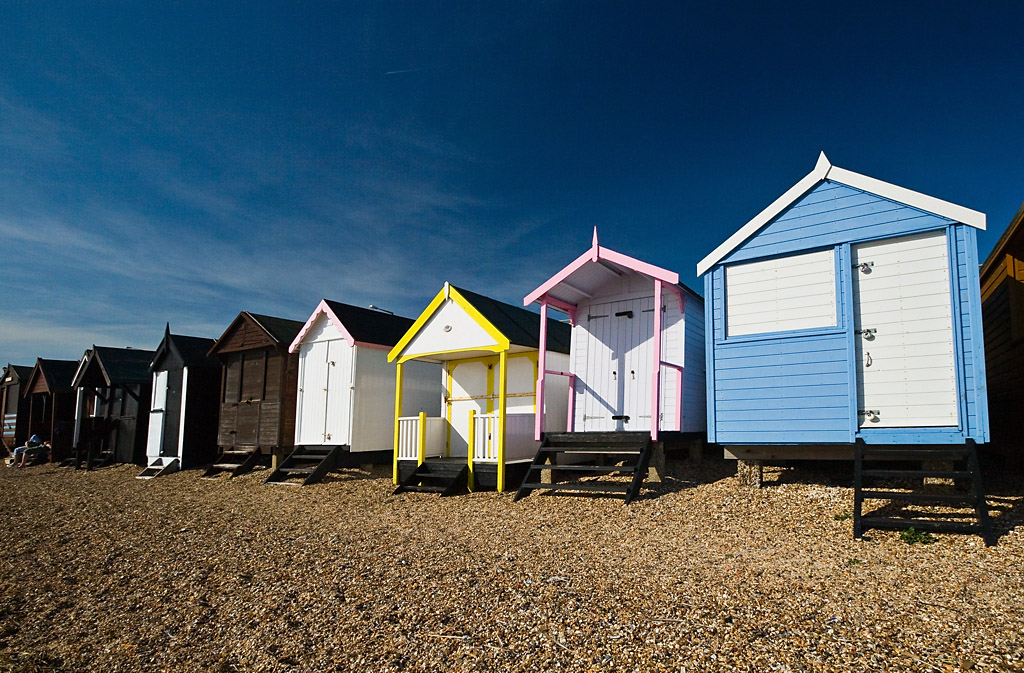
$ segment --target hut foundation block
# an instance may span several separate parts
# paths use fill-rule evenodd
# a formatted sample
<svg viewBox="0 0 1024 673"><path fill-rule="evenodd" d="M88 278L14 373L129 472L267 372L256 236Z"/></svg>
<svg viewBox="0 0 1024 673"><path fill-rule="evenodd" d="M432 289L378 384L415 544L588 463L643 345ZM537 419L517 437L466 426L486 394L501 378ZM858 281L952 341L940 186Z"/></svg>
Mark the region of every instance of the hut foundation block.
<svg viewBox="0 0 1024 673"><path fill-rule="evenodd" d="M760 488L763 481L763 462L758 460L739 460L737 466L737 474L742 484L755 488Z"/></svg>

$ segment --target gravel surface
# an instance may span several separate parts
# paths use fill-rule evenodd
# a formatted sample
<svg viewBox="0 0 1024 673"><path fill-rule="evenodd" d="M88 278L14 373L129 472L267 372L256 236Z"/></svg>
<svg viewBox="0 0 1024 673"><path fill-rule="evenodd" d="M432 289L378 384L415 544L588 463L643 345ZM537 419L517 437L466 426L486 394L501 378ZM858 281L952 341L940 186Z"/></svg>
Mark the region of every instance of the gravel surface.
<svg viewBox="0 0 1024 673"><path fill-rule="evenodd" d="M1000 542L989 549L975 536L940 535L934 544L905 544L895 532L873 532L863 541L852 540L850 467L766 471L767 486L757 491L739 484L733 463L709 460L698 466L670 460L668 478L627 508L616 500L535 494L513 505L511 494L482 493L444 499L424 494L393 495L387 472L344 471L317 485L301 488L263 485L264 471L234 479L204 480L193 470L148 481L135 480L136 467L118 466L89 473L51 466L0 470L0 635L0 671L763 671L880 670L903 671L1024 671L1024 478L1004 470L988 484Z"/></svg>

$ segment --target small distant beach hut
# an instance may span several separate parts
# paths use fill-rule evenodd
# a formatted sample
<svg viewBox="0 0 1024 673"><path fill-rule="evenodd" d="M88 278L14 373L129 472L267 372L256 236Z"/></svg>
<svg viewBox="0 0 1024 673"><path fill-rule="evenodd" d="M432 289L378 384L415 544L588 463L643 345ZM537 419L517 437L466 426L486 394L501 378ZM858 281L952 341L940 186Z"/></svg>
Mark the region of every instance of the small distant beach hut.
<svg viewBox="0 0 1024 673"><path fill-rule="evenodd" d="M1024 205L1023 203L981 267L980 278L992 444L995 449L1005 456L1019 460L1021 439L1024 435L1024 415L1021 401L1024 397L1024 226Z"/></svg>
<svg viewBox="0 0 1024 673"><path fill-rule="evenodd" d="M76 468L84 463L86 469L115 462L144 465L151 389L149 367L155 352L150 350L96 346L86 351L79 363L72 385L76 390L75 458Z"/></svg>
<svg viewBox="0 0 1024 673"><path fill-rule="evenodd" d="M394 480L399 490L435 492L447 496L467 486L474 490L506 490L508 485L518 486L536 452L538 442L534 440L535 415L537 411L536 389L541 323L540 315L454 286L446 283L388 355L388 360L397 363L394 433ZM423 411L417 416L403 416L406 368L417 362L440 363L443 388L441 416L433 417ZM545 360L551 368L567 369L570 337L570 326L548 318L545 325L547 349ZM566 423L568 384L565 378L546 387L545 429L563 429Z"/></svg>
<svg viewBox="0 0 1024 673"><path fill-rule="evenodd" d="M147 479L184 469L212 463L217 455L217 428L221 364L209 351L215 344L214 339L172 334L168 324L163 338L150 365L152 380L151 404L148 427L146 468L137 478Z"/></svg>
<svg viewBox="0 0 1024 673"><path fill-rule="evenodd" d="M862 489L861 478L879 474L862 466L864 460L915 460L933 464L926 472L964 479L963 470L937 469L933 461L962 460L973 477L976 491L964 499L976 507L979 519L964 529L976 530L987 521L974 444L988 441L989 431L976 232L985 227L985 214L834 166L822 154L814 170L702 260L696 271L705 277L709 440L724 446L726 457L752 461L796 459L855 459L855 530L858 537L864 527L907 527L942 529L940 523L859 516L863 498L894 500L899 493ZM900 499L923 498L919 492Z"/></svg>
<svg viewBox="0 0 1024 673"><path fill-rule="evenodd" d="M204 475L209 477L225 471L235 476L251 470L266 454L272 456L274 468L293 447L294 439L298 365L298 354L290 354L287 350L303 326L302 322L242 311L232 322L210 351L222 364L218 437L217 442L221 454Z"/></svg>
<svg viewBox="0 0 1024 673"><path fill-rule="evenodd" d="M595 228L592 247L524 298L524 305L539 304L542 318L552 309L568 314L573 328L568 368L550 368L543 355L547 338L542 329L540 336L540 362L537 386L538 407L544 409L545 388L554 379L569 380L571 414L565 433L546 432L531 469L516 497L520 498L536 488L625 494L627 503L637 496L652 452L666 438L679 438L684 433L703 434L706 427L704 335L704 301L696 292L679 283L679 275L599 245ZM560 471L563 475L590 476L614 472L633 475L631 482L570 479L548 484L540 483L541 471L548 462L556 464L574 463ZM543 411L536 416L534 439L542 440Z"/></svg>
<svg viewBox="0 0 1024 673"><path fill-rule="evenodd" d="M28 435L36 434L45 441L51 441L51 462L62 462L72 455L76 412L76 392L72 384L78 367L78 361L45 359L39 358L31 371L24 393L29 402Z"/></svg>
<svg viewBox="0 0 1024 673"><path fill-rule="evenodd" d="M359 464L388 463L392 458L396 368L388 363L387 354L412 325L414 320L379 311L323 299L289 346L289 352L298 355L298 387L295 427L295 449L266 482L297 485L314 483L336 467ZM440 368L437 364L414 362L405 367L403 405L408 414L429 409L432 415L438 414L441 388Z"/></svg>
<svg viewBox="0 0 1024 673"><path fill-rule="evenodd" d="M2 441L9 450L19 446L23 446L30 435L27 433L28 421L28 400L23 396L24 385L32 370L32 366L22 366L9 363L4 369L2 379L0 379L0 418L2 418Z"/></svg>

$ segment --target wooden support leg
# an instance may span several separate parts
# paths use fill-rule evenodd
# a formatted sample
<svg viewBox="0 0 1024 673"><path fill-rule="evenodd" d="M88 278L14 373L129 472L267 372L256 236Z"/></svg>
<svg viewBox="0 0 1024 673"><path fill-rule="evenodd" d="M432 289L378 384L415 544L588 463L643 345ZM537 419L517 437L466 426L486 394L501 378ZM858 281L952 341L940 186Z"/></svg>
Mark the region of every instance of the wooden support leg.
<svg viewBox="0 0 1024 673"><path fill-rule="evenodd" d="M689 446L689 459L692 464L697 465L701 465L704 448L704 441L701 437L690 441Z"/></svg>
<svg viewBox="0 0 1024 673"><path fill-rule="evenodd" d="M761 488L763 480L763 462L759 460L738 460L737 475L743 484L755 488Z"/></svg>
<svg viewBox="0 0 1024 673"><path fill-rule="evenodd" d="M654 443L648 469L647 481L657 483L661 483L665 475L666 463L664 444L663 440Z"/></svg>

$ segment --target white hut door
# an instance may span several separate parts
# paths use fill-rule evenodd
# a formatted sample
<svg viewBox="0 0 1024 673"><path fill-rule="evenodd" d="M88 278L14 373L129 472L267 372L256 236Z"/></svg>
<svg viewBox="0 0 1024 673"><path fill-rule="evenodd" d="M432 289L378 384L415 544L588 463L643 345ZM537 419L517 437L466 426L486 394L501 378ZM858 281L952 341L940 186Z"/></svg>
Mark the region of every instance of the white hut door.
<svg viewBox="0 0 1024 673"><path fill-rule="evenodd" d="M326 413L328 342L324 341L303 345L301 355L301 377L299 385L298 445L321 445L325 443L325 417Z"/></svg>
<svg viewBox="0 0 1024 673"><path fill-rule="evenodd" d="M577 405L583 409L582 431L649 430L650 426L650 394L651 346L653 323L653 297L591 305L586 316L581 320L576 361L583 355L586 363L583 368L582 385L577 384Z"/></svg>
<svg viewBox="0 0 1024 673"><path fill-rule="evenodd" d="M930 232L852 246L854 317L856 336L857 382L859 425L864 428L882 428L958 426L958 419L949 262L945 232Z"/></svg>
<svg viewBox="0 0 1024 673"><path fill-rule="evenodd" d="M149 421L147 443L147 458L150 463L161 456L164 432L165 409L167 397L168 371L156 371L153 376L152 400Z"/></svg>
<svg viewBox="0 0 1024 673"><path fill-rule="evenodd" d="M352 391L352 368L353 352L346 341L340 340L327 341L328 348L326 354L326 389L324 434L320 443L341 445L350 443L349 430L351 425L349 421L350 403Z"/></svg>

